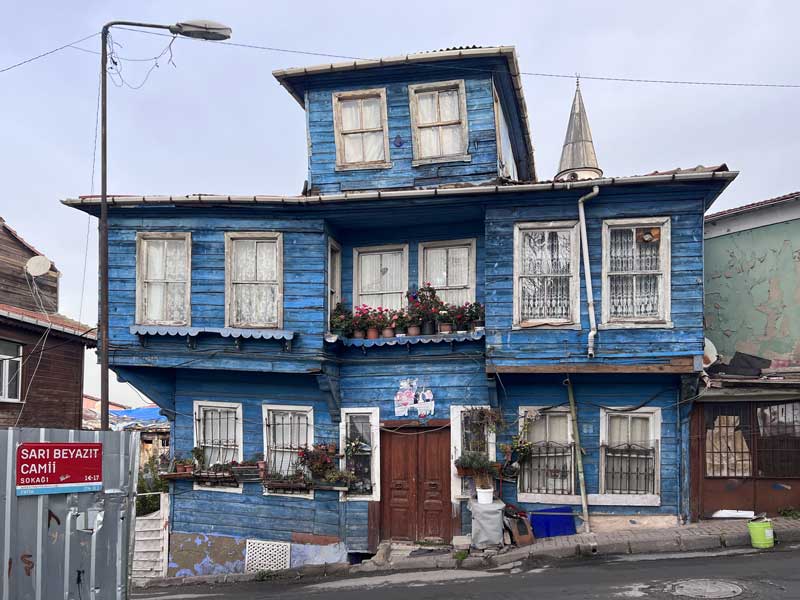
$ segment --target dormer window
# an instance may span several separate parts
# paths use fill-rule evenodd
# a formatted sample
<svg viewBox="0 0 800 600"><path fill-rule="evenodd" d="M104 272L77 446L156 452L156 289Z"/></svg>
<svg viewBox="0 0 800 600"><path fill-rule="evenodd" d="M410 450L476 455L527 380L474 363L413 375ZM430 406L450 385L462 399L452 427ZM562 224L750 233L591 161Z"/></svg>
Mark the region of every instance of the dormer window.
<svg viewBox="0 0 800 600"><path fill-rule="evenodd" d="M392 166L389 160L388 123L385 88L333 93L333 103L336 150L336 170L388 168Z"/></svg>
<svg viewBox="0 0 800 600"><path fill-rule="evenodd" d="M465 88L463 79L451 81L413 85L409 85L410 109L411 116L414 157L413 164L418 165L440 162L469 161L468 146L468 133Z"/></svg>

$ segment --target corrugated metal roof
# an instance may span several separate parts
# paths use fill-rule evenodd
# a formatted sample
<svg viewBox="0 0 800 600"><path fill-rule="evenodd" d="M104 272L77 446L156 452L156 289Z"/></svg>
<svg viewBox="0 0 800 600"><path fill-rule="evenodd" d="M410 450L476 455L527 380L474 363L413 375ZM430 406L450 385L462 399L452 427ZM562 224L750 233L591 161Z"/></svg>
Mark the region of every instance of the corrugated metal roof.
<svg viewBox="0 0 800 600"><path fill-rule="evenodd" d="M0 304L0 317L11 319L45 328L51 327L53 330L83 338L88 342L95 342L96 338L95 328L81 323L63 315L56 313L50 313L46 314L5 304ZM93 344L87 343L88 346Z"/></svg>
<svg viewBox="0 0 800 600"><path fill-rule="evenodd" d="M744 205L739 207L728 209L705 216L705 222L714 221L722 218L766 208L773 206L796 201L800 201L800 191L796 191L791 193L761 201Z"/></svg>
<svg viewBox="0 0 800 600"><path fill-rule="evenodd" d="M620 177L610 177L572 182L547 181L533 183L509 182L502 184L461 184L449 186L392 190L358 191L335 194L304 196L256 195L223 195L191 194L183 196L158 196L108 195L108 203L113 206L167 205L175 204L192 205L270 204L317 207L321 204L370 200L384 200L404 198L444 197L485 194L519 193L523 192L542 193L554 190L581 189L596 186L632 185L676 181L697 181L718 179L730 182L739 174L723 164L715 167L698 167L691 169L674 169L670 171L655 171L649 174ZM62 200L63 204L77 208L91 207L100 205L100 196L94 195Z"/></svg>

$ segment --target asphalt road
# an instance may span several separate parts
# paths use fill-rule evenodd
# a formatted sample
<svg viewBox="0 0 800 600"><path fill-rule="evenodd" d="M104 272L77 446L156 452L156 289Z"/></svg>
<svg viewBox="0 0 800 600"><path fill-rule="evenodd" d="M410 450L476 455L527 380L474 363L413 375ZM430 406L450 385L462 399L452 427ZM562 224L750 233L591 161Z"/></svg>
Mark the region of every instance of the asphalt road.
<svg viewBox="0 0 800 600"><path fill-rule="evenodd" d="M263 600L277 598L287 599L376 600L416 600L454 598L461 600L482 599L501 599L591 600L598 599L685 600L692 597L772 600L800 599L800 550L795 549L746 554L740 553L697 554L691 557L642 556L631 556L616 560L578 559L547 565L529 565L515 568L513 572L432 571L420 573L401 573L345 579L333 578L314 583L296 582L256 582L207 586L188 586L148 590L134 594L134 600ZM692 596L678 595L675 588L685 581L691 582L679 590L690 593L698 589L707 595ZM728 591L726 596L717 587L695 582L700 579L721 582Z"/></svg>

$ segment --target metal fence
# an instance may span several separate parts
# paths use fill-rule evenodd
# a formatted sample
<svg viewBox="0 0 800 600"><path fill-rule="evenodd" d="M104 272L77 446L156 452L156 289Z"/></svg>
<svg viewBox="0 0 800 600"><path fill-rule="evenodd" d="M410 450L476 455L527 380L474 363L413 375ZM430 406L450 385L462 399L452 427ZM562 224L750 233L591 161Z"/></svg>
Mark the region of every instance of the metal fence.
<svg viewBox="0 0 800 600"><path fill-rule="evenodd" d="M5 460L0 461L0 589L2 600L125 600L128 596L128 577L131 554L138 464L139 432L100 432L45 429L1 429L0 448ZM102 487L101 491L40 495L16 496L16 449L22 442L77 442L102 444Z"/></svg>

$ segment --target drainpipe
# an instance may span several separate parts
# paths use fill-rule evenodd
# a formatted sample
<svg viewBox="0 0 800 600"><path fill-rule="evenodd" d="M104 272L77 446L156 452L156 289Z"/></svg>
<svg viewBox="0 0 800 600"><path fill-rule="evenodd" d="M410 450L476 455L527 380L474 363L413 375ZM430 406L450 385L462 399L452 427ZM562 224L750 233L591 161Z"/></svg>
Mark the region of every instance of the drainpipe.
<svg viewBox="0 0 800 600"><path fill-rule="evenodd" d="M594 186L591 192L579 198L578 203L579 218L581 230L581 241L587 301L587 305L590 324L590 331L588 335L587 352L588 358L594 358L595 354L594 348L597 329L593 295L586 222L584 207L584 203L598 195L600 190L599 186Z"/></svg>
<svg viewBox="0 0 800 600"><path fill-rule="evenodd" d="M567 387L573 432L573 437L576 447L576 464L578 475L582 509L582 515L584 526L584 533L591 533L589 518L588 503L588 498L586 490L585 476L583 463L578 420L577 409L571 381L568 376L564 383Z"/></svg>

